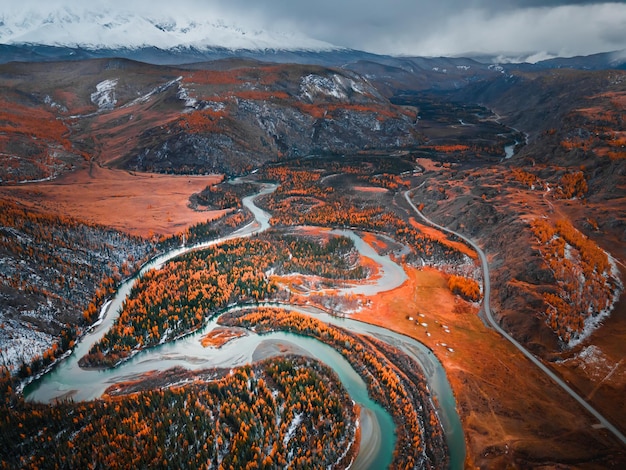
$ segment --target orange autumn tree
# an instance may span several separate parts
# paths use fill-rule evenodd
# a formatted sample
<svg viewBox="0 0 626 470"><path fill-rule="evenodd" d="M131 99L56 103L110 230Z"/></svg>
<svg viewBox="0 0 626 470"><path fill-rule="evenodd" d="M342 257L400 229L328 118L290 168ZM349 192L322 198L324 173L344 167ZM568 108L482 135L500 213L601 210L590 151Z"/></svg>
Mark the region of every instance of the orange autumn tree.
<svg viewBox="0 0 626 470"><path fill-rule="evenodd" d="M448 279L448 284L449 288L454 294L459 295L468 301L477 302L480 300L481 296L480 285L473 279L456 275L450 275Z"/></svg>

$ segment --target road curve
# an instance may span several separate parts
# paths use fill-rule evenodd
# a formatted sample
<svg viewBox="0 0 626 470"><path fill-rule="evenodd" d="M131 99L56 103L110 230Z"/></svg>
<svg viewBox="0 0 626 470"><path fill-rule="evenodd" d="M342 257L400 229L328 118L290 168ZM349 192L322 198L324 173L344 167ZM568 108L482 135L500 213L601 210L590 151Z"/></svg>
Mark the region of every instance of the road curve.
<svg viewBox="0 0 626 470"><path fill-rule="evenodd" d="M486 317L491 327L512 344L542 371L598 420L600 424L617 437L622 443L626 445L626 436L578 394L562 379L558 376L529 351L525 348L503 329L495 320L491 311L490 304L490 276L488 262L485 254L479 246L472 240L464 235L436 223L427 218L415 205L410 198L410 192L418 188L414 188L404 193L405 199L418 216L428 224L438 229L456 236L462 239L474 249L478 254L481 262L483 273L483 301L482 306Z"/></svg>

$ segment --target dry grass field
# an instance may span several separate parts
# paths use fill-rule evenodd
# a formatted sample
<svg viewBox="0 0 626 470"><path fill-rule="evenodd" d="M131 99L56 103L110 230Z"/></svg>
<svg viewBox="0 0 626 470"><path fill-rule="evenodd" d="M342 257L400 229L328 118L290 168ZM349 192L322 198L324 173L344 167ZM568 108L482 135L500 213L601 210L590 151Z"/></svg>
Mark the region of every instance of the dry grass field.
<svg viewBox="0 0 626 470"><path fill-rule="evenodd" d="M122 170L108 169L94 165L90 168L86 168L70 173L50 182L0 186L0 197L17 200L24 204L51 212L107 226L132 234L146 237L154 235L171 235L180 232L197 223L213 219L221 215L223 211L197 212L188 207L189 196L202 190L207 186L218 183L224 178L220 175L196 176L179 176L130 172Z"/></svg>

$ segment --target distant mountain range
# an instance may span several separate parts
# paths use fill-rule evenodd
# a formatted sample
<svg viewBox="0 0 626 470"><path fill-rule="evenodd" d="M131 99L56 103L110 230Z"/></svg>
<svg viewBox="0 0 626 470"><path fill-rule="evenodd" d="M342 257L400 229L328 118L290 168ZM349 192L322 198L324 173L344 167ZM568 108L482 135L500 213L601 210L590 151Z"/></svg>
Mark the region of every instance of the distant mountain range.
<svg viewBox="0 0 626 470"><path fill-rule="evenodd" d="M29 43L30 44L0 44L0 63L17 62L34 62L80 60L99 58L124 58L157 65L175 65L190 64L230 58L245 58L258 60L264 62L313 64L332 66L341 66L363 62L369 62L382 65L402 68L411 62L412 73L416 71L414 65L420 64L419 68L425 67L436 72L446 73L445 64L463 67L473 63L478 67L489 67L501 70L538 70L554 68L566 68L588 70L621 69L626 71L626 50L567 58L554 58L532 64L528 63L498 63L495 58L478 57L474 58L422 57L399 57L374 54L362 51L338 48L325 50L268 48L260 49L213 47L198 48L189 46L164 49L150 46L140 47L126 47L93 49L85 46L66 46Z"/></svg>
<svg viewBox="0 0 626 470"><path fill-rule="evenodd" d="M46 8L35 11L23 11L12 13L0 13L0 63L78 60L97 58L125 58L158 65L180 65L236 57L250 58L266 62L315 64L341 66L365 61L406 70L407 63L412 74L416 69L445 73L450 71L450 67L463 67L482 64L504 66L507 70L557 68L595 69L626 68L626 50L597 54L585 57L555 58L534 63L516 63L521 59L508 59L504 56L474 56L469 64L466 59L410 58L379 55L340 47L301 34L262 30L249 30L235 23L218 18L201 18L188 19L168 17L157 13L151 16L143 16L130 12L73 7Z"/></svg>

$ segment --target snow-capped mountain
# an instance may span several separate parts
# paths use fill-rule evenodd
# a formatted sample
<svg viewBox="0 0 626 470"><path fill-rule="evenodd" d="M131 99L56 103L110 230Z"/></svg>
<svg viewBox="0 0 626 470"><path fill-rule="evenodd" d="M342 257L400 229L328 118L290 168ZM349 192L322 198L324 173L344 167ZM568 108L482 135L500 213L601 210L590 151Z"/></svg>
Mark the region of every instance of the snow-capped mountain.
<svg viewBox="0 0 626 470"><path fill-rule="evenodd" d="M76 47L93 50L100 49L140 48L151 47L162 49L186 48L201 49L220 47L231 49L263 50L268 49L293 50L322 50L337 49L333 45L308 37L296 32L283 32L247 29L237 23L214 17L175 18L157 13L147 16L127 11L73 7L61 7L46 11L41 9L0 13L0 44L10 45L31 44L53 46Z"/></svg>

